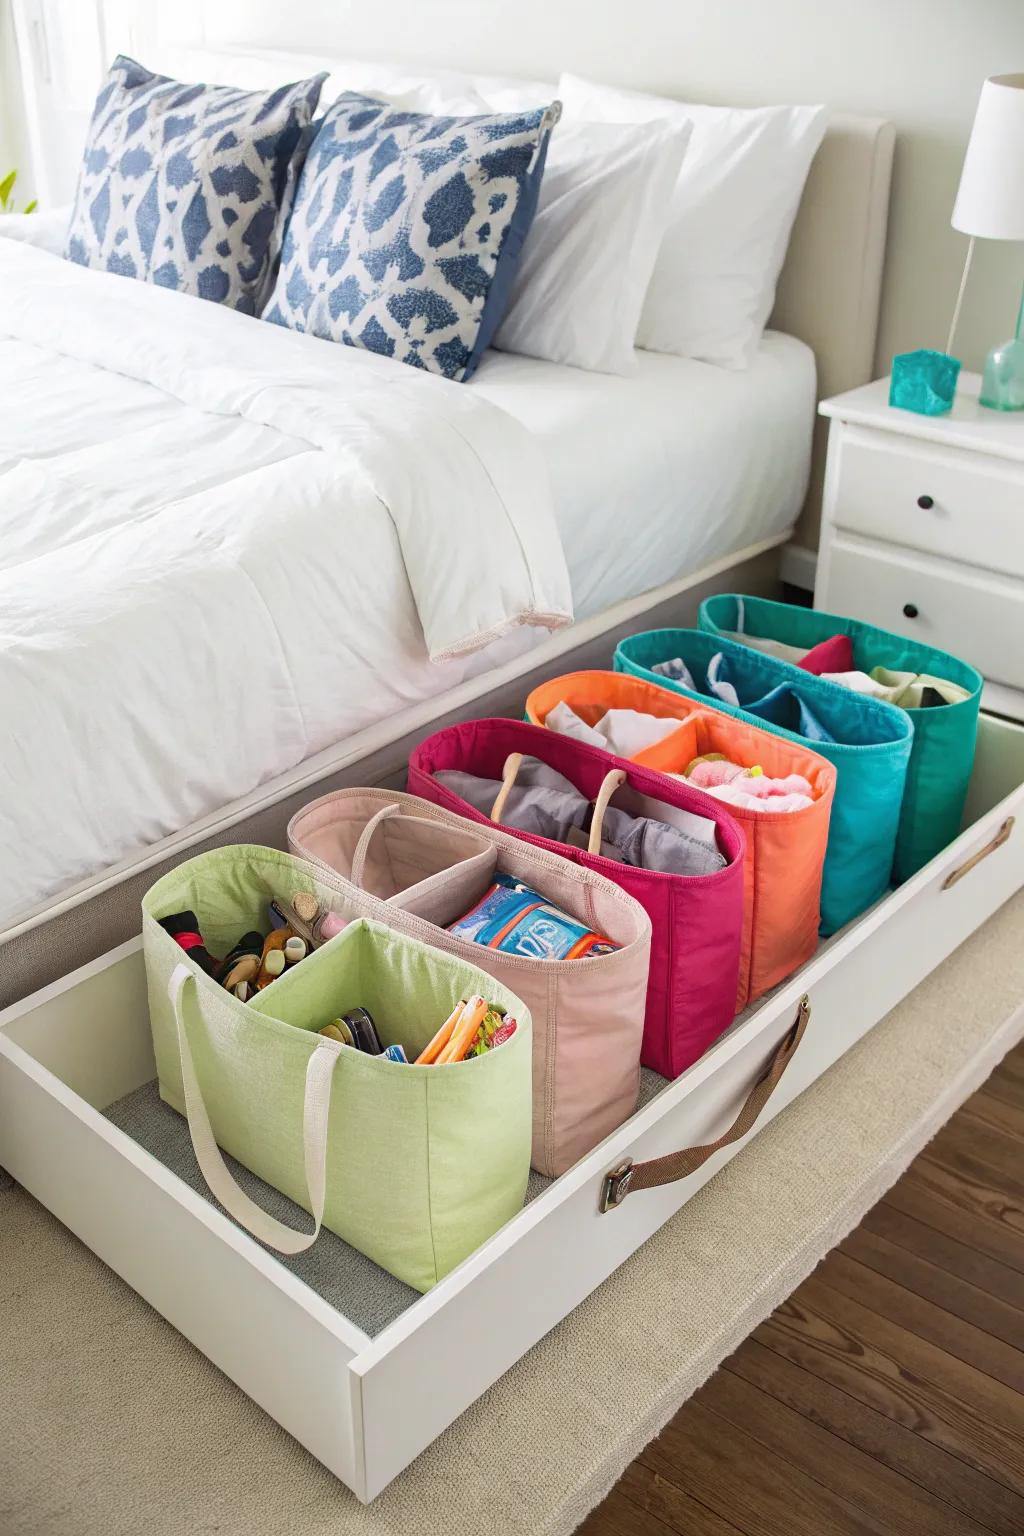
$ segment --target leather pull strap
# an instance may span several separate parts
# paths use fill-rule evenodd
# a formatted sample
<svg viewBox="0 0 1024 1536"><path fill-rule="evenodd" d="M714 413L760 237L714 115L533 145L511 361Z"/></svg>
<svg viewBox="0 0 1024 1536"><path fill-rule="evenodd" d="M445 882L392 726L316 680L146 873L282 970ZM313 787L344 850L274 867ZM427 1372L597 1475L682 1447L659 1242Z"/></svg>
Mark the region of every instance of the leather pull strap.
<svg viewBox="0 0 1024 1536"><path fill-rule="evenodd" d="M810 1000L806 994L800 1000L796 1022L777 1047L766 1069L752 1088L731 1126L716 1141L700 1146L686 1148L640 1164L627 1160L606 1175L602 1191L601 1211L605 1212L621 1204L627 1195L640 1190L678 1181L694 1173L719 1150L742 1139L752 1128L781 1080L803 1037L811 1014Z"/></svg>
<svg viewBox="0 0 1024 1536"><path fill-rule="evenodd" d="M960 866L947 875L942 884L941 890L949 889L956 884L983 860L1005 844L1008 840L1014 828L1016 818L1011 816L1006 818L993 838Z"/></svg>

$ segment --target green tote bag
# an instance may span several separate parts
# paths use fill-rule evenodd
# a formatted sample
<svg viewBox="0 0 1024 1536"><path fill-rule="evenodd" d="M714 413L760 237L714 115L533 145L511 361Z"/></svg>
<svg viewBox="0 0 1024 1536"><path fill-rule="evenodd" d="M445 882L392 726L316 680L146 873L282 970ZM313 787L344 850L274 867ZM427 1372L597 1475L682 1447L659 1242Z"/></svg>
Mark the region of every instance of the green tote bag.
<svg viewBox="0 0 1024 1536"><path fill-rule="evenodd" d="M518 1212L525 1196L531 1149L531 1018L518 997L475 966L361 916L359 892L342 893L321 882L306 862L269 848L239 846L216 849L185 862L153 885L143 900L143 932L151 1020L161 1098L187 1118L198 1163L215 1197L249 1232L286 1254L311 1247L322 1223L389 1272L425 1292ZM157 919L185 909L196 911L209 952L224 955L245 930L265 928L269 900L291 901L300 890L315 894L323 907L350 919L340 933L243 1005L202 971L160 925ZM412 1064L458 1000L478 993L516 1017L518 1030L494 1051L449 1066ZM329 1020L358 1005L370 1010L385 1045L403 1043L410 1065L367 1055L316 1033ZM239 1188L221 1155L220 1148L313 1215L313 1232L299 1232L269 1216Z"/></svg>
<svg viewBox="0 0 1024 1536"><path fill-rule="evenodd" d="M940 677L966 692L963 701L907 711L915 726L896 841L893 876L897 884L913 875L958 835L973 764L983 677L973 667L950 654L858 620L755 597L727 593L703 600L699 612L700 629L745 643L764 638L807 651L833 635L847 635L852 643L855 668L868 673L876 666ZM798 679L807 675L785 660Z"/></svg>

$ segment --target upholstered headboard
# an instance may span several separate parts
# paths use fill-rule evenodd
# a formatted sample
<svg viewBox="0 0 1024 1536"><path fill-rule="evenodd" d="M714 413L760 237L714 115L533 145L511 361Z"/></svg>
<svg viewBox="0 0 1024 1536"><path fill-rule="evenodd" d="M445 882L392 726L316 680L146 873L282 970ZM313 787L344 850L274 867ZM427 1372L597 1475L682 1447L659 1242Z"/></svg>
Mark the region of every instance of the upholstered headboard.
<svg viewBox="0 0 1024 1536"><path fill-rule="evenodd" d="M806 342L816 355L819 399L868 382L873 377L895 136L893 124L883 119L834 114L810 172L779 283L771 325ZM816 423L810 483L796 538L804 545L817 547L827 431L827 423L819 418Z"/></svg>
<svg viewBox="0 0 1024 1536"><path fill-rule="evenodd" d="M889 196L895 135L892 124L883 119L834 115L808 178L778 289L771 325L803 340L816 352L820 395L829 395L868 381L872 377L884 257Z"/></svg>

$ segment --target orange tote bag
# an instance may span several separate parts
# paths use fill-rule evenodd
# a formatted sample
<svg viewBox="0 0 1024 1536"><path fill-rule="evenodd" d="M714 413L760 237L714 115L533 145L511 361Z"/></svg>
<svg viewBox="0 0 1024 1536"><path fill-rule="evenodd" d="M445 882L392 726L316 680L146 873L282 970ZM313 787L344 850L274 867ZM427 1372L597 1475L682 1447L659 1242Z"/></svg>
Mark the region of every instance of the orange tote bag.
<svg viewBox="0 0 1024 1536"><path fill-rule="evenodd" d="M836 775L835 768L815 752L735 718L644 681L618 673L593 671L566 675L539 685L527 698L527 720L545 725L558 703L566 703L585 724L594 726L610 709L630 710L664 719L679 719L679 728L632 756L632 762L679 777L695 758L717 753L746 767L758 766L771 779L799 773L811 786L812 804L799 810L782 812L755 810L724 801L727 811L741 825L746 841L744 864L744 918L736 1008L738 1012L812 957L818 942L822 874Z"/></svg>

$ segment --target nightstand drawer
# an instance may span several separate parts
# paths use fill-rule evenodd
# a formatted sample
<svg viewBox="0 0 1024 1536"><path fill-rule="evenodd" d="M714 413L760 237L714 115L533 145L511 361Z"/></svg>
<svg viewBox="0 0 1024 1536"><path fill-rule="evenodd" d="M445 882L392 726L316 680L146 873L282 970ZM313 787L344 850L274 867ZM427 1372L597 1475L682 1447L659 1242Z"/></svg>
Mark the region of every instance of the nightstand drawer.
<svg viewBox="0 0 1024 1536"><path fill-rule="evenodd" d="M850 615L953 653L976 666L986 679L1024 688L1024 585L978 572L963 574L950 564L890 548L881 550L837 536L832 543L824 586L816 596L816 607Z"/></svg>
<svg viewBox="0 0 1024 1536"><path fill-rule="evenodd" d="M1024 466L974 453L962 452L896 438L891 434L850 427L843 434L834 506L834 520L837 526L877 539L1000 572L1024 576Z"/></svg>

